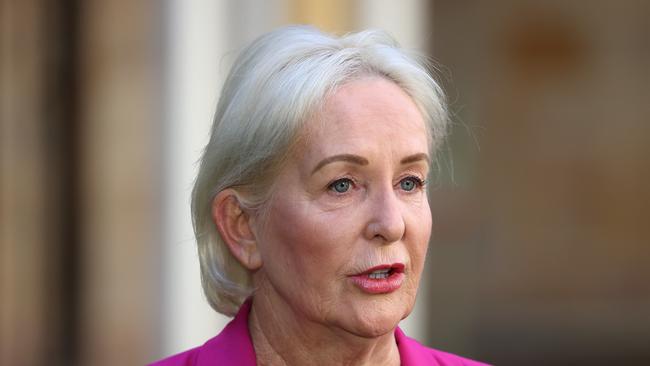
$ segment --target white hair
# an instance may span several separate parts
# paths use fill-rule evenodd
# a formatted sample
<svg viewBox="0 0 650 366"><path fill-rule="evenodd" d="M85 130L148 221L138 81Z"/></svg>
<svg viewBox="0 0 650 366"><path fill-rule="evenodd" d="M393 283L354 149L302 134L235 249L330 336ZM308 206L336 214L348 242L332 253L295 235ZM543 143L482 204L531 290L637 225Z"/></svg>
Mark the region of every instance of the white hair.
<svg viewBox="0 0 650 366"><path fill-rule="evenodd" d="M240 195L240 200L245 207L252 210L261 207L267 198L275 175L288 156L302 126L322 104L323 100L339 86L351 80L368 75L383 77L395 83L411 97L428 123L428 136L432 154L438 149L446 134L447 118L444 96L441 89L428 72L424 59L407 53L386 32L371 30L336 37L307 26L288 26L263 35L243 50L236 60L224 84L212 125L211 137L204 151L192 194L192 213L194 230L198 245L203 289L210 304L215 310L226 315L233 315L245 299L253 293L251 273L237 261L221 238L212 219L211 208L214 197L223 189L234 188Z"/></svg>

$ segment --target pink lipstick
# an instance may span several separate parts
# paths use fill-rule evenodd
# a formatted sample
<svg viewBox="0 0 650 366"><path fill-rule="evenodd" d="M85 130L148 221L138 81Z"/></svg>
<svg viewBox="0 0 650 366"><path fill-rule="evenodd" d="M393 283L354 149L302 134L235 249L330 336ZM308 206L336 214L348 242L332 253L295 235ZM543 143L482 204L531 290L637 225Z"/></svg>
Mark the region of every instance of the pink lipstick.
<svg viewBox="0 0 650 366"><path fill-rule="evenodd" d="M394 292L401 287L404 279L404 264L400 263L395 263L390 265L386 264L373 267L368 269L361 273L349 277L353 283L363 291L370 294L382 294Z"/></svg>

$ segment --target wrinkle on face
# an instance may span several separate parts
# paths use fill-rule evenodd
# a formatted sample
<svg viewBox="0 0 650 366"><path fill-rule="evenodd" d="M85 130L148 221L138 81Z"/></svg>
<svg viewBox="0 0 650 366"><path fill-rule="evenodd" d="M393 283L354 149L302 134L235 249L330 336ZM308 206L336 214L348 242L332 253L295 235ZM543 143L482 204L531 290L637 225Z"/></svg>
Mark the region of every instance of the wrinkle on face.
<svg viewBox="0 0 650 366"><path fill-rule="evenodd" d="M265 207L268 213L259 231L259 245L263 262L262 268L255 274L256 282L266 288L258 293L271 297L269 304L287 307L300 316L286 322L304 322L298 326L337 330L364 337L371 337L390 333L401 319L407 316L413 307L431 230L431 219L426 191L404 192L399 185L401 177L413 175L426 179L429 168L429 153L425 123L417 107L408 95L392 82L379 77L369 77L350 82L342 86L326 100L319 113L309 123L296 151L285 165L274 183L272 197ZM362 292L349 281L349 275L360 272L374 264L396 260L406 262L405 281L400 289L390 294L372 295ZM370 224L394 225L403 220L403 232L389 242L381 237L367 238L367 231ZM355 181L354 190L347 194L336 194L327 188L332 181L346 176ZM381 217L383 210L390 208L390 216Z"/></svg>

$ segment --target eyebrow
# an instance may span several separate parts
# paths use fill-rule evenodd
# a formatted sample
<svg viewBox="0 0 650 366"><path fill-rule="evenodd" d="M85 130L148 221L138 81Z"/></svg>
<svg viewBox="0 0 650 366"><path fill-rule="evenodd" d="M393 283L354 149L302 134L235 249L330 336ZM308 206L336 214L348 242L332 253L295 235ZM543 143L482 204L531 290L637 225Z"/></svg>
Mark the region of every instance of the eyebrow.
<svg viewBox="0 0 650 366"><path fill-rule="evenodd" d="M312 175L320 169L326 165L334 162L343 161L348 162L359 165L367 165L370 163L367 159L357 155L349 154L339 154L324 159L318 163L312 171ZM399 162L403 165L421 161L429 162L429 156L424 153L419 153L417 154L411 155L404 158Z"/></svg>
<svg viewBox="0 0 650 366"><path fill-rule="evenodd" d="M424 153L416 153L418 154L411 155L402 159L399 164L405 165L403 164L408 164L420 161L424 161L428 163L429 163L430 160L428 155Z"/></svg>
<svg viewBox="0 0 650 366"><path fill-rule="evenodd" d="M343 161L353 163L359 165L368 165L369 161L361 156L350 154L341 154L328 157L319 162L312 171L312 175L324 166L331 163L339 161Z"/></svg>

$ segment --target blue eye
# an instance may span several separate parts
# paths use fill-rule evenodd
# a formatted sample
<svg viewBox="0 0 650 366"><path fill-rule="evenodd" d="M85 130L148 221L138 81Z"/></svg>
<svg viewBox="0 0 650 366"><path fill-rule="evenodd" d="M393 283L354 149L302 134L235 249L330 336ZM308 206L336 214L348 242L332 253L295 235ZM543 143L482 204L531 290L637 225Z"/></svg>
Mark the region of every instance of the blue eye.
<svg viewBox="0 0 650 366"><path fill-rule="evenodd" d="M330 184L329 189L334 191L337 193L344 193L348 191L350 189L352 181L348 178L344 178L342 179L337 180Z"/></svg>
<svg viewBox="0 0 650 366"><path fill-rule="evenodd" d="M408 177L400 181L400 188L405 191L412 191L424 185L424 182L420 179L416 177Z"/></svg>

